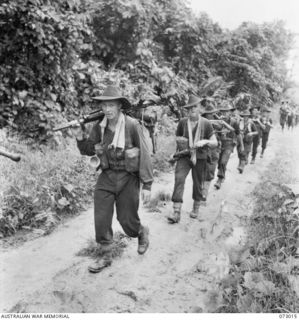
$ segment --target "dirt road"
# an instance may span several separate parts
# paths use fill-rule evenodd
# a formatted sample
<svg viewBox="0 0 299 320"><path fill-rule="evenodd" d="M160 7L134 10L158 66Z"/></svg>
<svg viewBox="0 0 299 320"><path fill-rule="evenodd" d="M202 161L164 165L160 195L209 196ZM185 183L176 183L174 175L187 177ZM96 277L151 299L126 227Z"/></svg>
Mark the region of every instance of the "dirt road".
<svg viewBox="0 0 299 320"><path fill-rule="evenodd" d="M191 312L198 309L207 312L213 309L209 296L216 283L227 273L230 262L228 253L231 247L236 246L245 239L244 226L251 211L251 200L248 196L275 155L282 148L289 150L295 147L299 137L298 128L293 134L275 129L272 133L264 159L258 158L255 165L248 165L241 176L237 171L237 156L234 152L228 168L227 178L221 190L217 191L211 186L207 207L202 208L199 220L190 219L188 213L192 208L191 193L191 181L189 176L186 184L185 197L181 222L176 225L168 225L166 217L171 209L171 203L167 203L160 213L151 213L141 208L141 220L150 227L150 247L146 255L140 257L137 253L137 239L130 240L122 257L115 260L112 266L98 274L91 274L86 270L91 259L76 256L79 250L85 247L87 240L93 238L93 209L88 210L76 218L65 223L50 235L28 242L16 249L3 249L0 255L1 266L0 271L0 312L148 312ZM171 194L173 186L173 174L165 174L155 183L154 192L165 190ZM120 230L119 224L115 222L115 230Z"/></svg>

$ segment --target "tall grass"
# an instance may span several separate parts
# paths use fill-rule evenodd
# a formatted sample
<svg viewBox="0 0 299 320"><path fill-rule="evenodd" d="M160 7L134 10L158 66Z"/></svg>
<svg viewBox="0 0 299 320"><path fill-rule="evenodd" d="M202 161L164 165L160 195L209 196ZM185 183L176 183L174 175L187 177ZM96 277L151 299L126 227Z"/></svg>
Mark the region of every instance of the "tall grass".
<svg viewBox="0 0 299 320"><path fill-rule="evenodd" d="M232 266L230 274L223 282L222 292L224 299L224 305L217 311L226 312L244 312L282 313L289 312L296 313L299 309L299 298L294 285L294 277L298 276L299 266L299 258L297 254L298 249L299 227L298 211L299 203L290 189L284 184L292 182L293 164L292 157L287 157L283 154L279 154L254 190L251 195L254 202L254 208L248 229L250 248L250 254L248 258L236 265Z"/></svg>
<svg viewBox="0 0 299 320"><path fill-rule="evenodd" d="M24 228L34 228L45 227L47 232L52 228L63 214L75 214L84 207L83 204L91 199L92 192L95 181L95 173L88 165L86 159L80 155L73 141L67 146L61 146L54 150L49 147L42 147L38 150L34 150L26 145L16 145L17 150L22 154L22 159L19 163L15 163L8 159L3 157L0 160L0 179L1 183L0 188L0 238L13 234L18 230Z"/></svg>

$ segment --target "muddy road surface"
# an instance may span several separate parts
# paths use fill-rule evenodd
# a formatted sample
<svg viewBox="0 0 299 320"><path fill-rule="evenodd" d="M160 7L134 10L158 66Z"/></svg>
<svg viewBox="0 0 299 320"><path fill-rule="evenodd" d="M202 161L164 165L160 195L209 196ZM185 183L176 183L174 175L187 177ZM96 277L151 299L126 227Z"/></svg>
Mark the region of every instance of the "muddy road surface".
<svg viewBox="0 0 299 320"><path fill-rule="evenodd" d="M210 298L210 291L215 289L219 280L227 274L232 257L230 253L231 248L242 245L245 240L245 226L252 209L252 200L249 195L275 156L276 152L298 148L299 129L282 134L278 128L271 132L268 148L263 159L257 157L256 164L247 166L243 174L239 174L236 168L238 161L235 150L229 163L227 177L221 189L217 192L211 184L207 207L202 208L198 220L190 219L188 213L192 207L192 184L190 175L187 180L181 222L174 225L169 225L166 218L172 208L172 203L168 202L156 212L150 212L142 207L140 211L141 221L150 227L150 247L144 256L137 255L137 239L129 240L122 256L116 259L110 267L97 274L88 273L87 266L92 262L91 258L76 255L94 235L93 220L93 208L59 226L52 234L28 242L17 248L0 249L0 279L1 283L0 296L0 312L146 312L177 312L212 311L214 306ZM155 182L153 194L162 190L168 193L172 193L174 178L173 173L161 175ZM120 230L118 223L114 220L114 231Z"/></svg>

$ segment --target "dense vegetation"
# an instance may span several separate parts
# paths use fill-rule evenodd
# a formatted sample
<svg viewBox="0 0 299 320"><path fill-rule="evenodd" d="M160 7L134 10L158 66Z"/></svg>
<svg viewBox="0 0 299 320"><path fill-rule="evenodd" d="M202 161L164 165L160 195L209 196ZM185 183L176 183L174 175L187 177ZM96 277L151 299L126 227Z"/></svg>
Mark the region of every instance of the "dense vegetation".
<svg viewBox="0 0 299 320"><path fill-rule="evenodd" d="M270 105L277 100L287 84L284 61L292 44L293 35L285 29L283 22L278 21L264 24L244 23L234 31L223 30L205 14L195 15L182 0L155 0L151 1L139 0L62 0L1 0L0 8L0 126L8 126L29 138L45 141L52 135L51 128L64 117L73 117L91 108L91 96L102 90L107 83L118 83L134 103L154 95L158 97L161 105L167 105L174 112L185 102L187 93L192 92L202 94L202 88L209 79L221 76L222 86L234 82L220 93L229 98L234 98L243 93L251 94L253 103ZM212 88L203 94L212 95L216 91Z"/></svg>
<svg viewBox="0 0 299 320"><path fill-rule="evenodd" d="M183 0L0 0L0 127L34 144L35 150L19 144L16 149L23 155L22 165L17 165L6 159L0 161L0 238L4 238L21 229L30 230L44 234L50 232L64 214L74 214L83 209L82 204L91 199L94 177L84 158L79 155L74 143L67 140L61 145L50 143L57 141L51 129L65 118L71 119L92 109L91 97L101 92L106 85L111 83L119 85L135 105L141 100L154 98L162 108L172 112L178 117L189 93L221 97L237 101L240 96L250 97L252 104L272 106L288 88L287 70L284 62L292 46L293 36L280 21L261 24L245 22L233 31L224 30L205 14L195 15ZM251 221L253 242L251 256L242 264L234 266L225 284L219 294L223 295L226 305L216 311L235 312L294 312L299 309L296 297L290 283L298 272L298 264L294 265L298 238L298 221L293 218L298 212L298 201L280 186L274 187L285 174L277 169L287 167L276 165L276 176L262 182L256 190L258 200ZM160 148L153 162L156 170L168 169L168 157L167 148L175 146L172 135L175 125L168 117L160 117ZM5 137L2 142L0 136L0 144L14 151L14 139ZM160 194L148 206L156 208L160 202L168 199L168 195ZM96 254L93 247L87 254Z"/></svg>
<svg viewBox="0 0 299 320"><path fill-rule="evenodd" d="M298 312L299 302L296 288L299 268L298 249L299 222L298 218L299 210L299 201L290 187L290 183L296 183L294 176L295 164L290 156L286 158L279 153L263 176L260 183L256 186L252 194L254 205L253 213L250 217L248 227L248 243L243 251L241 250L231 267L229 275L222 279L221 292L224 302L218 311L225 312L281 313L288 312Z"/></svg>

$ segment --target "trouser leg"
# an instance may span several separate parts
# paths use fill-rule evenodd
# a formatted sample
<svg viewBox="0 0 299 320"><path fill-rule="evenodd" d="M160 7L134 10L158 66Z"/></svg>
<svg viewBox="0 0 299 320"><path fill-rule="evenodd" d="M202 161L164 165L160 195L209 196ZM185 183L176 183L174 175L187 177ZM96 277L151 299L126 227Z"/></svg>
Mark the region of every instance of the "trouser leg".
<svg viewBox="0 0 299 320"><path fill-rule="evenodd" d="M251 151L252 143L253 142L244 142L244 156L242 157L243 159L241 160L245 160L245 164L246 163L248 162L248 158Z"/></svg>
<svg viewBox="0 0 299 320"><path fill-rule="evenodd" d="M203 196L206 200L207 199L210 187L211 181L205 181L203 187Z"/></svg>
<svg viewBox="0 0 299 320"><path fill-rule="evenodd" d="M206 181L212 181L214 179L215 175L215 173L219 159L219 155L220 151L218 150L214 150L211 159L211 163L207 163L206 176Z"/></svg>
<svg viewBox="0 0 299 320"><path fill-rule="evenodd" d="M230 156L232 152L232 148L226 148L222 150L220 156L218 163L218 172L217 176L221 179L225 179L225 175L227 166Z"/></svg>
<svg viewBox="0 0 299 320"><path fill-rule="evenodd" d="M175 182L174 189L172 197L172 201L175 202L183 202L183 197L185 182L187 176L190 171L191 167L191 163L189 159L187 158L182 158L177 161L176 165L175 174Z"/></svg>
<svg viewBox="0 0 299 320"><path fill-rule="evenodd" d="M265 149L266 149L269 136L269 133L265 133L264 135L263 133L262 140L262 154L263 154Z"/></svg>
<svg viewBox="0 0 299 320"><path fill-rule="evenodd" d="M141 227L141 225L138 213L139 204L139 200L140 186L139 180L136 176L132 175L128 175L126 183L123 184L121 188L118 192L116 196L116 204L117 218L123 229L126 234L130 237L138 237L139 232Z"/></svg>
<svg viewBox="0 0 299 320"><path fill-rule="evenodd" d="M96 189L94 193L94 220L95 226L96 242L104 245L113 243L113 237L112 222L115 196L111 191L100 190Z"/></svg>
<svg viewBox="0 0 299 320"><path fill-rule="evenodd" d="M254 136L252 144L252 159L254 160L256 158L257 150L258 147L260 142L260 138L258 134L257 136Z"/></svg>
<svg viewBox="0 0 299 320"><path fill-rule="evenodd" d="M192 196L194 201L200 201L205 199L203 194L203 190L204 182L206 181L207 165L207 160L203 159L198 159L196 163L195 167L192 168L193 188L193 194Z"/></svg>

